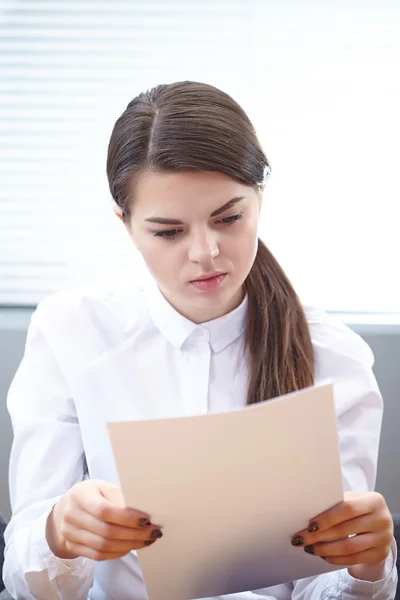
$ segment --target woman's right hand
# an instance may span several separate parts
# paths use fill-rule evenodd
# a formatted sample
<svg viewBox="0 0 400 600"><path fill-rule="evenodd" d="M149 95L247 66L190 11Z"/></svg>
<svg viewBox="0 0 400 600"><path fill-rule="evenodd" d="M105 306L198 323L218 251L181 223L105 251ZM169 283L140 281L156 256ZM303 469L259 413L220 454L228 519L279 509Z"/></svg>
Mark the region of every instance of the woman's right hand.
<svg viewBox="0 0 400 600"><path fill-rule="evenodd" d="M143 548L153 543L162 536L161 528L151 523L148 515L125 506L122 493L119 486L99 480L86 480L75 485L65 494L61 497L54 507L47 520L46 537L50 548L55 555L63 559L71 559L79 557L85 557L98 561L117 559L125 555L131 551Z"/></svg>

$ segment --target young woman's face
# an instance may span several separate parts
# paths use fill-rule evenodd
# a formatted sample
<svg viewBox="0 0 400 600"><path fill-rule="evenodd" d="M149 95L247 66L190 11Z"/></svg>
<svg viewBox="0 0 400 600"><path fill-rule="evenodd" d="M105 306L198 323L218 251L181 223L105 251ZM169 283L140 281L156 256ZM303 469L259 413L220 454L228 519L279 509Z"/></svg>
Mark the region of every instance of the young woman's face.
<svg viewBox="0 0 400 600"><path fill-rule="evenodd" d="M235 308L244 298L243 284L253 264L257 249L257 234L262 195L249 186L238 183L227 175L211 171L158 173L147 171L141 175L133 189L130 221L127 225L128 232L164 296L179 312L194 322L200 323L222 316Z"/></svg>

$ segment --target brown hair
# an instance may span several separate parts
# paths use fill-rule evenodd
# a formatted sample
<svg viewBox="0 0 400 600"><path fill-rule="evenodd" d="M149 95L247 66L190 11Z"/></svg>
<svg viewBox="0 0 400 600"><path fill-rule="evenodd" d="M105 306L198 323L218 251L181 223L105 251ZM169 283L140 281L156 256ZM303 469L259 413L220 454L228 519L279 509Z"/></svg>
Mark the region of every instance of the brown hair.
<svg viewBox="0 0 400 600"><path fill-rule="evenodd" d="M242 183L252 186L257 190L262 189L269 164L258 140L253 126L243 109L227 94L208 84L186 81L158 86L135 97L116 122L109 142L107 164L107 174L112 197L121 208L125 222L130 219L130 185L134 174L147 169L163 172L176 170L189 171L207 170L221 172ZM312 385L314 380L314 357L307 321L300 302L286 275L267 247L259 240L255 261L245 282L249 302L246 341L251 363L248 396L249 405Z"/></svg>

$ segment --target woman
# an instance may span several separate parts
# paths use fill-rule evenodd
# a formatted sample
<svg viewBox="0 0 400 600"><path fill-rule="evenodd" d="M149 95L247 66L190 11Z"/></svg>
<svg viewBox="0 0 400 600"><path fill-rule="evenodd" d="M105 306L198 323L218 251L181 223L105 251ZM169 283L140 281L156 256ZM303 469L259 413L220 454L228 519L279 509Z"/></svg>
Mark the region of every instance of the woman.
<svg viewBox="0 0 400 600"><path fill-rule="evenodd" d="M366 344L346 327L334 323L324 312L303 307L278 263L257 236L263 189L270 168L248 117L230 96L211 86L191 81L159 86L133 100L116 123L109 143L107 173L116 211L156 282L142 289L131 280L108 287L58 293L40 303L29 329L25 356L10 389L8 403L15 434L10 463L10 475L13 516L6 533L5 584L14 598L144 600L146 595L135 551L155 543L164 533L149 516L124 506L106 428L107 422L223 411L268 399L311 385L329 376L334 382L345 495L344 502L321 515L312 515L309 530L293 532L292 544L344 569L332 573L253 592L231 595L231 599L319 600L323 598L393 599L396 581L392 520L383 496L373 492L383 404L372 371L373 356Z"/></svg>

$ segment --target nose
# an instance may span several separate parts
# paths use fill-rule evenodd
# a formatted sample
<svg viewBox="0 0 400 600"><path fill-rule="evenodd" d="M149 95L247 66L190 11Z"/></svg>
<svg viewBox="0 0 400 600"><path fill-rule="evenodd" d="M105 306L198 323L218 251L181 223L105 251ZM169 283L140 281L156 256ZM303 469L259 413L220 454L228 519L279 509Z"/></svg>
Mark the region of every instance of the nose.
<svg viewBox="0 0 400 600"><path fill-rule="evenodd" d="M207 265L211 261L217 257L219 253L219 249L216 237L212 232L200 232L190 238L188 252L189 260L194 263Z"/></svg>

